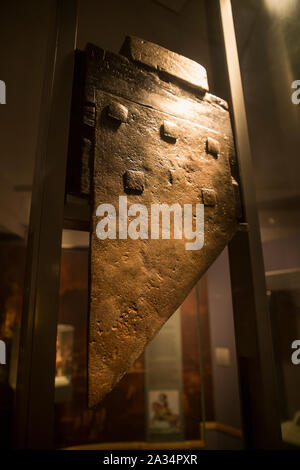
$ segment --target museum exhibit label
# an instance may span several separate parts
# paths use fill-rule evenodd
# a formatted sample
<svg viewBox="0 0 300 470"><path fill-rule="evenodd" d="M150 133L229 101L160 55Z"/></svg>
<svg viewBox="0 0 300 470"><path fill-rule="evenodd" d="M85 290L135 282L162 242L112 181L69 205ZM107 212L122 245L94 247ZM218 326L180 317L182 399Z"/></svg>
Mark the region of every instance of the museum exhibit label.
<svg viewBox="0 0 300 470"><path fill-rule="evenodd" d="M181 327L180 308L168 320L145 349L145 388L146 410L146 428L147 440L156 442L172 440L179 441L184 439L184 420L182 390L183 386L182 379L182 356Z"/></svg>

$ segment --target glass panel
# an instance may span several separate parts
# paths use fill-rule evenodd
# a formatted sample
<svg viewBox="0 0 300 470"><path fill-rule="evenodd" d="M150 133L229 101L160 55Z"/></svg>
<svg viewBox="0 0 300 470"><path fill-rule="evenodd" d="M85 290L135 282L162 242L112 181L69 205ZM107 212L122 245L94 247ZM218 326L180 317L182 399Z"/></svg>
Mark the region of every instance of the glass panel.
<svg viewBox="0 0 300 470"><path fill-rule="evenodd" d="M279 394L281 407L282 436L286 446L300 446L300 429L298 421L300 406L300 398L299 366L292 361L293 352L296 360L299 343L293 343L300 339L299 305L300 279L299 275L300 261L300 164L299 155L300 135L299 131L300 117L299 95L300 61L299 56L300 4L299 0L287 0L241 1L233 0L233 5L247 113L255 171L257 195L264 258L270 302L270 312L273 329L274 353L276 363Z"/></svg>
<svg viewBox="0 0 300 470"><path fill-rule="evenodd" d="M23 288L31 197L37 139L39 127L40 107L45 65L50 1L38 3L32 0L25 2L1 2L0 55L1 59L0 110L0 146L1 164L0 187L0 329L1 351L5 351L5 357L1 354L0 361L0 447L12 447L13 407L18 365L18 346L22 312Z"/></svg>

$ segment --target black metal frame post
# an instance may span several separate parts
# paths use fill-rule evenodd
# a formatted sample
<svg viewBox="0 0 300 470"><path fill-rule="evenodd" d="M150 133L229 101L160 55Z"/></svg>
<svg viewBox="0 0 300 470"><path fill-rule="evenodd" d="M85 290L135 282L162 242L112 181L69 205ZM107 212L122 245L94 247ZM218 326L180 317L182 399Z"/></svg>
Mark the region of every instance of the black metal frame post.
<svg viewBox="0 0 300 470"><path fill-rule="evenodd" d="M67 154L75 48L77 29L77 0L54 0L49 23L49 36L45 76L41 106L39 135L33 188L27 252L21 333L17 389L16 393L15 430L16 446L19 448L36 449L53 447L54 415L56 341L59 300L59 290L62 230L63 224Z"/></svg>
<svg viewBox="0 0 300 470"><path fill-rule="evenodd" d="M274 360L270 317L266 295L265 274L256 201L251 154L244 98L231 2L230 0L219 0L219 12L223 33L233 116L233 122L241 186L244 213L247 230L239 231L229 245L230 266L237 352L240 379L242 410L244 429L245 444L247 448L266 449L278 449L282 446L281 442L280 421L278 395Z"/></svg>

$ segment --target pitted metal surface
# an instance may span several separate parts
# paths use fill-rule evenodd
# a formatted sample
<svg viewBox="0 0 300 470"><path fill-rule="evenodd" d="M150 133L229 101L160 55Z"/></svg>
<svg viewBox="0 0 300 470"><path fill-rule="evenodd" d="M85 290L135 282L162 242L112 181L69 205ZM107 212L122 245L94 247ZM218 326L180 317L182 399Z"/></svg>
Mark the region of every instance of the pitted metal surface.
<svg viewBox="0 0 300 470"><path fill-rule="evenodd" d="M85 95L87 103L93 103L86 110L85 125L90 126L94 121L94 132L91 140L90 167L93 171L92 180L83 179L82 194L90 191L93 208L90 256L89 376L89 405L94 406L107 394L122 377L168 318L180 305L197 281L205 272L230 240L237 229L237 183L232 177L232 166L235 162L233 141L229 115L226 103L206 92L203 67L191 64L190 60L170 53L170 63L164 72L170 75L167 80L160 67L151 67L151 50L153 49L153 63L158 63L159 46L143 41L143 49L137 57L137 48L142 45L135 39L121 49L128 57L106 52L94 46L88 45ZM151 208L153 204L188 205L204 204L204 246L198 250L187 250L185 238L151 239ZM149 216L149 238L124 238L117 223L116 238L100 240L95 232L100 218L96 213L98 205L110 203L115 207L117 220L120 214L119 196L127 196L127 207L139 203L147 208ZM198 70L201 83L195 86ZM171 219L171 234L175 220Z"/></svg>

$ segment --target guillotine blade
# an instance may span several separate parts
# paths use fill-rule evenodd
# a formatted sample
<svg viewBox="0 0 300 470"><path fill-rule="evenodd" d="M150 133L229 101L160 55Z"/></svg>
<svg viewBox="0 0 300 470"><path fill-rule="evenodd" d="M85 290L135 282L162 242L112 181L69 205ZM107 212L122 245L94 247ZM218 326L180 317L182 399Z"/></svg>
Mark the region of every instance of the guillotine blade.
<svg viewBox="0 0 300 470"><path fill-rule="evenodd" d="M232 176L235 172L234 148L228 107L224 101L209 94L205 70L194 62L158 46L135 38L127 38L119 56L90 45L86 49L86 70L84 128L82 167L83 173L82 192L91 194L93 212L92 219L90 253L90 294L88 370L89 406L95 406L124 375L165 322L180 305L198 280L205 272L230 240L237 229L238 209L238 184ZM159 212L159 233L155 227L155 210ZM198 236L191 240L188 223L193 231L198 230ZM161 215L162 204L169 213L169 220ZM200 207L204 207L204 216L201 220ZM181 212L181 238L178 228Z"/></svg>

